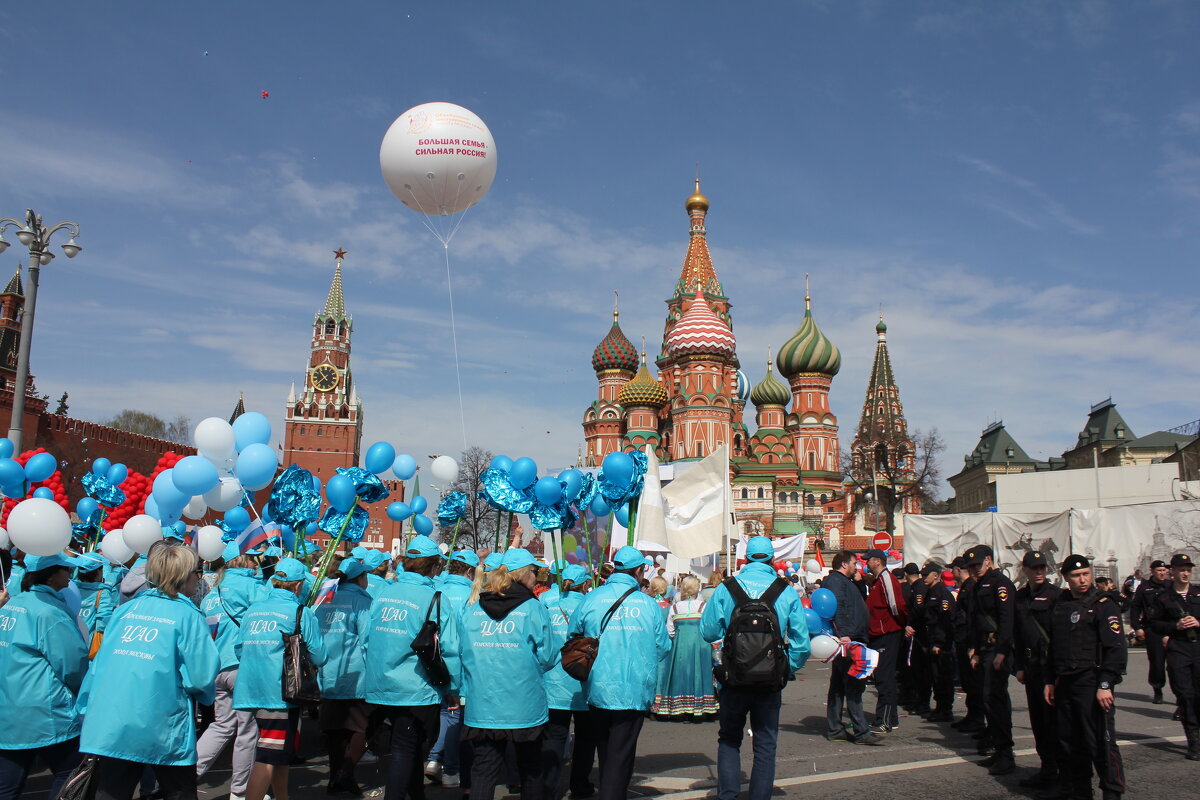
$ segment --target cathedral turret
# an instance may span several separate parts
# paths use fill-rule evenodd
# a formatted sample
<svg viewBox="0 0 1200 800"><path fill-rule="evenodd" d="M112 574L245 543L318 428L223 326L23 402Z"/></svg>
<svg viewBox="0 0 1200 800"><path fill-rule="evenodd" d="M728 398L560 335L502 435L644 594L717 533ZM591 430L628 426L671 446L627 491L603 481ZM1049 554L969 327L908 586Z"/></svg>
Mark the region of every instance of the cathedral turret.
<svg viewBox="0 0 1200 800"><path fill-rule="evenodd" d="M613 323L608 333L593 351L592 364L598 383L598 398L586 409L584 417L584 430L587 447L586 464L593 465L601 463L605 455L621 449L624 412L618 401L618 393L630 380L639 364L638 351L621 330L619 323L619 310L616 291L614 294Z"/></svg>

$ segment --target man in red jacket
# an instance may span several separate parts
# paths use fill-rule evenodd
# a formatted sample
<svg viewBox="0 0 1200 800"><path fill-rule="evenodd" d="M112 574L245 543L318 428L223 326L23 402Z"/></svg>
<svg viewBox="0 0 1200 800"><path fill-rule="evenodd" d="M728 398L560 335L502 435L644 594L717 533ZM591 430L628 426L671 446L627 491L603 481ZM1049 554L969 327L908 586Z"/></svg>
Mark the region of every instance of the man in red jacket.
<svg viewBox="0 0 1200 800"><path fill-rule="evenodd" d="M867 599L869 615L869 646L879 652L879 662L874 673L878 697L875 722L870 729L874 732L885 732L899 728L898 691L896 677L898 659L904 639L903 631L907 622L907 610L900 582L887 570L886 555L882 550L872 549L865 553L868 569L873 577Z"/></svg>

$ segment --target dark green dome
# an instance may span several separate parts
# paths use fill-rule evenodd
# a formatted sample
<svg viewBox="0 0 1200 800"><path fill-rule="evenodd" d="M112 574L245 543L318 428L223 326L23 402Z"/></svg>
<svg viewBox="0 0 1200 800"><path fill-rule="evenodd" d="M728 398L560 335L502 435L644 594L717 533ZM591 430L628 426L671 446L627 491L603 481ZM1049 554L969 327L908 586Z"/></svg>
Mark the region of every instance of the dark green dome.
<svg viewBox="0 0 1200 800"><path fill-rule="evenodd" d="M808 373L815 373L833 376L839 372L841 364L840 351L820 330L812 316L809 299L806 297L806 311L801 325L792 337L781 348L776 359L776 363L781 374L789 379L799 374Z"/></svg>
<svg viewBox="0 0 1200 800"><path fill-rule="evenodd" d="M791 393L774 375L769 363L765 377L752 389L750 396L751 401L756 407L768 405L786 406L791 399Z"/></svg>

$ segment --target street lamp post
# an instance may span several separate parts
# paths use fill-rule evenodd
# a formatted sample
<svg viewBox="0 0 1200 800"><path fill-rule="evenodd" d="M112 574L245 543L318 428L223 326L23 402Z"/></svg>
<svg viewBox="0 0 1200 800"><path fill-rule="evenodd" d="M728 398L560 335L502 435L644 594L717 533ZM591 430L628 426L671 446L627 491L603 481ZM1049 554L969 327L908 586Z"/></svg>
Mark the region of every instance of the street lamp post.
<svg viewBox="0 0 1200 800"><path fill-rule="evenodd" d="M14 452L19 453L22 445L23 421L30 353L40 266L49 264L55 255L49 251L50 238L59 230L67 230L72 238L61 247L68 258L74 258L82 249L75 241L80 229L76 223L68 221L61 222L48 228L42 224L42 217L27 209L24 226L19 228L17 236L21 244L27 246L29 252L28 281L21 325L21 339L16 368L12 413L8 438L13 442ZM18 220L11 218L0 218L0 254L11 244L4 240L3 234L5 229L11 226L22 226Z"/></svg>

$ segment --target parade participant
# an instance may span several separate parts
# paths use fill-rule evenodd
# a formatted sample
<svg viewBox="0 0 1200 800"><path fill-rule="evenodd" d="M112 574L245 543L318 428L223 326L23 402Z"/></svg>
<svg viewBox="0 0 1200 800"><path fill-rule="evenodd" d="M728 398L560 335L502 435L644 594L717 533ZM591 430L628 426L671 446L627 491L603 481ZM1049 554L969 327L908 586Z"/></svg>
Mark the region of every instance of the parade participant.
<svg viewBox="0 0 1200 800"><path fill-rule="evenodd" d="M592 729L583 683L564 672L560 661L556 660L555 665L544 676L549 712L542 758L543 783L550 798L557 800L563 796L558 783L562 766L567 757L566 746L572 718L575 732L568 786L573 797L588 797L596 792L589 778L595 755L595 744L592 738ZM568 565L562 572L563 588L559 600L548 608L550 615L550 648L557 654L565 642L570 621L584 597L584 591L590 584L587 571L582 565Z"/></svg>
<svg viewBox="0 0 1200 800"><path fill-rule="evenodd" d="M384 551L376 549L365 549L365 553L361 559L367 570L367 592L372 600L377 599L382 590L390 584L386 577L390 564L390 558Z"/></svg>
<svg viewBox="0 0 1200 800"><path fill-rule="evenodd" d="M1052 609L1049 654L1045 676L1044 696L1047 703L1055 707L1059 745L1064 758L1059 774L1059 786L1039 796L1047 798L1092 797L1091 778L1094 767L1105 800L1118 800L1126 789L1122 761L1115 737L1115 703L1113 688L1120 681L1127 664L1127 646L1121 621L1121 611L1115 599L1095 589L1089 560L1079 555L1069 555L1060 569L1068 587L1061 591Z"/></svg>
<svg viewBox="0 0 1200 800"><path fill-rule="evenodd" d="M1172 556L1170 563L1171 585L1157 595L1150 617L1150 629L1154 635L1169 637L1167 652L1167 672L1172 690L1176 697L1187 742L1187 759L1200 761L1200 586L1190 584L1193 567L1192 558L1183 552Z"/></svg>
<svg viewBox="0 0 1200 800"><path fill-rule="evenodd" d="M269 591L256 578L254 557L241 554L237 545L228 543L223 554L224 566L219 570L214 588L204 599L201 608L210 629L216 624L215 640L220 660L220 670L216 679L213 722L202 733L197 744L196 770L198 779L205 775L230 740L234 741L230 785L231 798L241 800L245 796L254 762L254 752L258 731L253 711L234 709L233 698L239 672L239 661L236 648L245 611Z"/></svg>
<svg viewBox="0 0 1200 800"><path fill-rule="evenodd" d="M664 661L654 705L650 713L660 720L695 721L714 718L719 710L713 686L713 647L700 636L700 621L707 603L699 598L700 584L698 577L688 575L682 579L677 600L668 607L667 628L672 641L671 656Z"/></svg>
<svg viewBox="0 0 1200 800"><path fill-rule="evenodd" d="M432 577L441 570L442 555L436 543L426 535L416 535L409 541L402 558L403 571L397 573L396 581L384 587L372 605L366 657L365 699L368 703L382 707L391 719L392 731L390 764L386 780L385 800L399 800L406 795L416 800L424 797L423 759L436 740L439 726L439 712L444 699L451 708L457 707L460 670L457 622L452 602L442 602L442 594L435 590ZM451 680L449 685L433 684L412 645L427 619L437 623L443 659Z"/></svg>
<svg viewBox="0 0 1200 800"><path fill-rule="evenodd" d="M980 691L984 705L986 731L979 748L981 754L994 749L979 765L989 767L989 774L998 775L1008 774L1015 770L1012 734L1012 711L1008 688L1013 646L1015 587L1003 573L994 567L992 548L986 545L972 547L966 557L967 564L976 582L971 592L970 609L970 645L971 666L980 677Z"/></svg>
<svg viewBox="0 0 1200 800"><path fill-rule="evenodd" d="M4 710L5 723L0 726L0 800L13 800L22 795L27 775L36 761L46 766L54 776L49 795L53 799L79 761L79 740L81 720L76 711L76 698L88 667L88 650L61 594L78 562L74 559L57 553L50 556L25 555L25 571L20 582L25 587L0 609L0 707Z"/></svg>
<svg viewBox="0 0 1200 800"><path fill-rule="evenodd" d="M147 765L152 771L165 800L197 798L195 706L213 703L214 683L220 667L219 653L203 616L190 598L200 578L200 560L194 549L170 544L151 548L144 570L149 587L114 612L102 645L79 695L78 708L84 716L80 742L80 751L101 756L96 767L96 799L101 800L129 800Z"/></svg>
<svg viewBox="0 0 1200 800"><path fill-rule="evenodd" d="M561 590L559 583L559 577L563 570L569 565L565 560L557 560L550 563L547 568L548 572L548 581L546 590L538 594L538 599L548 607L558 600Z"/></svg>
<svg viewBox="0 0 1200 800"><path fill-rule="evenodd" d="M22 592L22 586L23 578L26 573L24 564L25 554L21 551L15 548L12 550L12 559L5 573L7 580L5 588L10 600Z"/></svg>
<svg viewBox="0 0 1200 800"><path fill-rule="evenodd" d="M668 583L666 579L662 577L655 577L650 580L646 593L657 603L663 614L665 619L669 610L670 604L666 598Z"/></svg>
<svg viewBox="0 0 1200 800"><path fill-rule="evenodd" d="M283 636L296 633L297 622L310 658L316 667L323 666L329 657L318 622L312 610L302 606L300 595L307 570L302 562L289 556L274 565L270 588L263 597L248 608L244 614L235 647L240 663L233 699L234 709L254 711L258 731L255 759L246 794L247 800L262 800L268 789L277 800L287 800L289 764L295 754L299 731L300 707L283 699L282 681L284 646Z"/></svg>
<svg viewBox="0 0 1200 800"><path fill-rule="evenodd" d="M700 599L705 602L709 601L712 595L720 585L723 579L722 571L714 569L709 575L704 586L700 592Z"/></svg>
<svg viewBox="0 0 1200 800"><path fill-rule="evenodd" d="M785 651L785 673L778 685L742 686L731 680L737 669L724 664L727 674L721 685L718 742L718 798L732 800L740 793L740 749L749 716L754 755L749 790L750 800L767 800L774 789L775 760L783 686L807 661L809 653L809 634L800 600L777 575L771 565L775 550L768 536L754 536L746 544L747 565L735 577L724 582L707 605L701 619L701 634L706 641L715 642L736 634L730 631L731 622L743 607L760 598L773 611L779 637L776 645Z"/></svg>
<svg viewBox="0 0 1200 800"><path fill-rule="evenodd" d="M540 800L543 795L542 758L543 738L549 713L544 676L559 657L551 636L549 612L533 593L538 569L546 567L523 548L511 548L505 552L501 566L488 575L478 602L465 608L459 620L459 643L462 655L463 694L466 698L462 739L472 744L471 797L491 798L503 772L508 744L514 747L523 800Z"/></svg>
<svg viewBox="0 0 1200 800"><path fill-rule="evenodd" d="M907 611L900 583L886 568L887 553L877 548L865 552L868 570L874 578L867 596L867 605L870 617L869 622L870 647L879 652L879 662L874 674L878 697L875 719L871 729L875 732L886 732L899 727L897 670L904 639Z"/></svg>
<svg viewBox="0 0 1200 800"><path fill-rule="evenodd" d="M612 561L613 570L604 585L587 594L569 623L569 635L579 634L600 639L599 650L585 687L597 745L600 777L599 800L625 800L632 777L637 743L647 711L653 703L660 663L670 653L670 642L663 614L653 599L639 592L639 574L654 563L634 547L626 545L617 550Z"/></svg>
<svg viewBox="0 0 1200 800"><path fill-rule="evenodd" d="M1046 702L1044 696L1045 676L1049 655L1052 606L1061 592L1047 580L1048 561L1041 551L1028 551L1023 557L1021 565L1027 581L1015 594L1015 623L1016 643L1013 666L1016 679L1024 686L1031 726L1041 769L1034 775L1020 781L1021 786L1029 788L1044 788L1052 786L1057 782L1058 766L1061 762L1055 712Z"/></svg>
<svg viewBox="0 0 1200 800"><path fill-rule="evenodd" d="M844 739L856 744L876 746L883 744L883 737L870 731L863 709L863 695L867 680L849 676L850 659L842 654L835 657L831 664L827 701L827 719L826 738L830 740ZM840 551L833 558L831 571L823 580L822 586L833 593L837 601L835 615L831 621L834 633L844 647L853 641L864 642L868 638L869 614L865 600L852 579L858 571L858 564L855 554L850 551ZM842 720L843 705L850 717L850 729L844 726Z"/></svg>
<svg viewBox="0 0 1200 800"><path fill-rule="evenodd" d="M328 794L346 793L360 797L362 792L355 779L354 771L366 749L369 711L364 695L365 650L370 623L371 598L367 591L366 564L356 559L348 558L341 561L334 575L339 581L333 599L316 607L315 612L329 657L320 671L321 693L319 719L329 759Z"/></svg>
<svg viewBox="0 0 1200 800"><path fill-rule="evenodd" d="M76 559L79 565L76 575L75 582L80 594L80 605L79 619L86 631L85 639L88 644L89 656L94 657L102 640L108 621L116 607L116 593L115 588L104 581L104 568L108 560L97 552L80 554Z"/></svg>
<svg viewBox="0 0 1200 800"><path fill-rule="evenodd" d="M927 646L916 635L918 630L923 624L922 617L926 597L927 587L921 579L921 570L914 562L908 562L903 569L902 589L908 613L904 630L905 638L901 652L901 662L898 669L898 684L900 688L900 704L908 713L923 716L931 712L929 701L931 686Z"/></svg>
<svg viewBox="0 0 1200 800"><path fill-rule="evenodd" d="M462 706L452 709L444 702L441 711L439 732L437 740L427 757L424 772L426 777L447 787L458 787L461 783L460 739L462 724ZM447 562L446 569L436 587L451 606L455 616L459 616L468 603L476 582L476 572L481 579L483 570L479 570L480 560L475 552L468 550L461 550L454 553Z"/></svg>
<svg viewBox="0 0 1200 800"><path fill-rule="evenodd" d="M943 572L938 565L928 565L920 571L926 588L920 618L921 628L917 632L917 638L927 650L926 664L929 672L928 685L933 696L934 708L925 718L931 722L950 722L953 718L952 712L954 699L954 670L953 651L955 630L956 600L944 583Z"/></svg>
<svg viewBox="0 0 1200 800"><path fill-rule="evenodd" d="M970 666L970 613L972 597L976 580L968 571L965 554L952 561L952 569L958 589L955 598L957 606L954 622L955 635L954 646L959 680L965 696L966 715L951 726L965 733L974 733L984 730L985 724L983 700L980 690L979 673Z"/></svg>
<svg viewBox="0 0 1200 800"><path fill-rule="evenodd" d="M1149 624L1151 611L1156 607L1158 596L1169 590L1171 579L1167 565L1161 560L1156 560L1150 563L1150 576L1148 580L1140 581L1133 590L1130 602L1130 627L1134 630L1137 640L1144 643L1149 666L1148 681L1153 693L1152 702L1157 705L1163 703L1163 688L1166 683L1166 650L1163 637L1153 633Z"/></svg>

